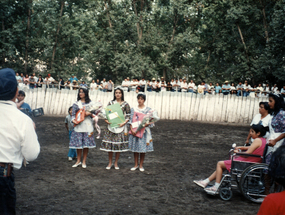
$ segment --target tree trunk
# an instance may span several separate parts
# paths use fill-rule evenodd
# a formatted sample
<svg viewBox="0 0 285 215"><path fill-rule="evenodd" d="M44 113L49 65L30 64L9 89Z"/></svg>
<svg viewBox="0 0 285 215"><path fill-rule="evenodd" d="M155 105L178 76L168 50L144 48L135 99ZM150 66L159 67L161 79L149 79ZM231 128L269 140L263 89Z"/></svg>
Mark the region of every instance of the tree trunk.
<svg viewBox="0 0 285 215"><path fill-rule="evenodd" d="M267 31L268 27L266 20L266 17L264 5L263 5L261 0L260 0L260 4L262 5L263 18L263 22L265 31L266 42L268 42L269 41L268 30Z"/></svg>
<svg viewBox="0 0 285 215"><path fill-rule="evenodd" d="M5 68L5 59L6 57L5 52L5 48L2 53L3 53L2 56L2 68ZM2 31L6 30L5 29L5 27L4 18L2 20ZM5 44L5 37L3 37L3 44ZM3 16L4 17L4 13Z"/></svg>
<svg viewBox="0 0 285 215"><path fill-rule="evenodd" d="M29 0L28 9L28 15L27 24L26 35L25 50L24 65L24 69L25 73L27 73L28 57L29 41L30 24L31 22L31 8L29 7L32 7L32 2L34 1L30 0Z"/></svg>
<svg viewBox="0 0 285 215"><path fill-rule="evenodd" d="M142 38L143 34L142 31L143 33L142 25L141 27L140 22L142 22L142 13L144 5L144 0L141 0L141 14L139 19L140 21L136 23L137 32L138 36L138 44L139 44ZM138 14L138 13L136 5L136 0L133 0L133 5L136 16L139 17Z"/></svg>
<svg viewBox="0 0 285 215"><path fill-rule="evenodd" d="M238 24L237 22L237 24L238 30L243 44L244 46L246 56L248 61L249 61L248 53L246 45L244 41L244 39L240 28Z"/></svg>
<svg viewBox="0 0 285 215"><path fill-rule="evenodd" d="M165 81L166 79L166 74L167 68L164 68L163 71L163 75Z"/></svg>
<svg viewBox="0 0 285 215"><path fill-rule="evenodd" d="M113 27L111 21L109 12L109 8L108 7L109 5L110 8L110 6L111 0L108 1L108 5L108 6L107 6L107 0L105 0L105 9L107 13L108 23L109 21L109 27L112 28Z"/></svg>
<svg viewBox="0 0 285 215"><path fill-rule="evenodd" d="M61 5L60 14L59 20L56 33L55 40L53 48L53 50L51 64L50 68L51 70L53 69L53 65L55 57L56 50L58 39L58 35L60 30L61 24L62 12L63 14L64 1L61 1Z"/></svg>

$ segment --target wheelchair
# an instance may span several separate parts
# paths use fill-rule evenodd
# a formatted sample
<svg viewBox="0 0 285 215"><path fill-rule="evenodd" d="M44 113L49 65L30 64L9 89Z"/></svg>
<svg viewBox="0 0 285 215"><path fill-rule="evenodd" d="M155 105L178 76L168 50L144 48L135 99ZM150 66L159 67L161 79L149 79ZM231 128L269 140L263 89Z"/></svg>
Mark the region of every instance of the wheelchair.
<svg viewBox="0 0 285 215"><path fill-rule="evenodd" d="M267 182L267 187L270 187L269 192L273 190L276 191L274 184L271 179L268 178L266 174L268 171L268 166L265 162L265 157L267 150L267 146L266 146L262 156L251 154L241 153L243 152L232 154L233 150L232 148L229 153L232 162L230 172L224 173L218 191L214 194L219 194L220 198L227 201L231 199L233 194L232 189L234 188L238 188L245 198L253 202L257 203L261 203L266 196L266 190L265 185ZM256 157L261 159L263 163L255 163L242 161L238 161L234 160L237 156Z"/></svg>

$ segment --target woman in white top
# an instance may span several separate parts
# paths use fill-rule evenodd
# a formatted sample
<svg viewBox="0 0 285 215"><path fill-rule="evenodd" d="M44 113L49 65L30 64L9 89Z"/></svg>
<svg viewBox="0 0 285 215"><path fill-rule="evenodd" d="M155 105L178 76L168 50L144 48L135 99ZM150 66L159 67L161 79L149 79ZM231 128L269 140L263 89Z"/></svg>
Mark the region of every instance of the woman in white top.
<svg viewBox="0 0 285 215"><path fill-rule="evenodd" d="M260 124L264 126L264 127L268 127L271 119L272 117L269 113L270 108L268 104L268 102L260 102L259 105L259 114L256 115L253 119L250 125L251 126L255 124ZM249 133L247 138L245 142L247 144L245 145L250 145L253 141L253 140L250 135L250 133ZM266 139L268 137L269 133L268 131L264 137Z"/></svg>
<svg viewBox="0 0 285 215"><path fill-rule="evenodd" d="M96 85L95 80L92 80L92 84L91 82L90 87L91 90L95 90L97 87L97 83Z"/></svg>

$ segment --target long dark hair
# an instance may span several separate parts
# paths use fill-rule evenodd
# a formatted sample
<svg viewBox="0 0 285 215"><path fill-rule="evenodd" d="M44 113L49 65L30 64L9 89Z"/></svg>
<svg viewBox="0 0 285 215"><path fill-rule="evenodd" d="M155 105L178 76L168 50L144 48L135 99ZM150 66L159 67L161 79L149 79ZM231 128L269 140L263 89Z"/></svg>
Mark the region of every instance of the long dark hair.
<svg viewBox="0 0 285 215"><path fill-rule="evenodd" d="M87 88L86 88L80 87L82 88L79 88L78 92L77 101L81 100L80 96L79 95L81 89L82 89L85 95L85 103L87 104L91 102L90 98L89 97L89 92Z"/></svg>
<svg viewBox="0 0 285 215"><path fill-rule="evenodd" d="M270 93L269 95L269 99L270 98L274 99L275 103L274 108L271 112L271 115L276 116L282 108L283 110L284 108L284 99L281 94L275 95L277 94Z"/></svg>
<svg viewBox="0 0 285 215"><path fill-rule="evenodd" d="M115 93L117 90L121 90L120 91L122 95L121 100L124 101L124 94L123 89L119 88L115 88L114 91L114 96L113 101L115 101L116 100Z"/></svg>
<svg viewBox="0 0 285 215"><path fill-rule="evenodd" d="M272 155L269 166L269 175L278 183L285 187L285 145L283 145L279 147Z"/></svg>
<svg viewBox="0 0 285 215"><path fill-rule="evenodd" d="M270 109L269 104L268 106L268 102L261 102L260 101L259 106L263 105L265 110L269 111Z"/></svg>

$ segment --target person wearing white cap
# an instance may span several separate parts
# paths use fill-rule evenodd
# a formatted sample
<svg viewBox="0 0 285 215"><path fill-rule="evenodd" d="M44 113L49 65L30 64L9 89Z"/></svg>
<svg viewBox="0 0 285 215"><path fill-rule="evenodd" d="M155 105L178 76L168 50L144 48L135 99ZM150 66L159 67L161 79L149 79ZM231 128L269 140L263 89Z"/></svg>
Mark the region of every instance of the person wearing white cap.
<svg viewBox="0 0 285 215"><path fill-rule="evenodd" d="M33 120L18 109L15 102L18 94L18 84L16 79L14 70L7 68L0 70L0 117L1 121L0 126L0 214L16 214L16 193L14 179L13 169L20 169L22 165L24 158L28 161L32 161L36 159L40 151L40 147L35 130Z"/></svg>

